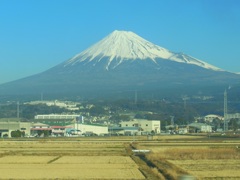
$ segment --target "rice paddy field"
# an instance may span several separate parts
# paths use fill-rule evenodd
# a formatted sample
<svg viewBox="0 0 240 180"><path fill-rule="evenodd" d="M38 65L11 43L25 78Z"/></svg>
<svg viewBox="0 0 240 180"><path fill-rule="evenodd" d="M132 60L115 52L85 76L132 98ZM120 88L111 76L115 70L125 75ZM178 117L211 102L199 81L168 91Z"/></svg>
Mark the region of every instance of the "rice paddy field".
<svg viewBox="0 0 240 180"><path fill-rule="evenodd" d="M139 170L137 164L133 161L131 157L127 155L124 143L120 142L96 142L86 141L82 142L78 141L57 141L43 140L37 141L0 141L0 179L146 179Z"/></svg>
<svg viewBox="0 0 240 180"><path fill-rule="evenodd" d="M142 136L136 137L108 137L52 138L46 139L42 138L10 139L0 139L0 179L60 179L135 179L139 180L144 179L175 179L179 180L186 179L240 179L240 151L238 147L240 147L240 139L236 138L219 138L215 139L202 136L155 136L150 140L146 137ZM133 153L132 149L150 150L150 153Z"/></svg>
<svg viewBox="0 0 240 180"><path fill-rule="evenodd" d="M152 153L146 155L145 158L153 164L164 175L165 179L181 179L181 176L187 176L187 179L236 179L240 179L240 139L236 138L231 139L221 138L206 138L200 137L196 139L193 137L189 139L171 139L155 142L144 142L135 144L135 148L140 149L150 149Z"/></svg>

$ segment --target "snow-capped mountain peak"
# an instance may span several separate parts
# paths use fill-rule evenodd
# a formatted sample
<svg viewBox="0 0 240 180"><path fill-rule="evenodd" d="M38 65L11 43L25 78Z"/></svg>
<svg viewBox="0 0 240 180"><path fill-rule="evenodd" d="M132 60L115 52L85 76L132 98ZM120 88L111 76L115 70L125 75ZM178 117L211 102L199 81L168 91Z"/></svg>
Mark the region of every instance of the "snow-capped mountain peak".
<svg viewBox="0 0 240 180"><path fill-rule="evenodd" d="M115 30L109 35L91 47L82 52L74 57L67 62L71 63L77 61L83 61L89 57L91 56L90 61L95 58L98 57L98 58L105 57L109 57L109 61L111 61L115 58L120 59L118 60L129 59L133 59L131 60L138 59L145 59L149 58L153 60L157 57L165 58L169 58L173 54L167 50L161 47L157 46L152 43L148 41L147 41L134 33L130 31L121 31Z"/></svg>
<svg viewBox="0 0 240 180"><path fill-rule="evenodd" d="M221 69L209 64L189 56L182 53L174 53L164 48L154 44L146 40L134 33L130 31L121 31L115 30L110 34L97 43L67 61L64 66L74 65L74 64L87 61L90 62L97 59L97 62L107 58L108 60L107 64L105 68L108 69L110 65L113 60L117 60L118 61L117 65L120 65L123 61L128 60L143 60L150 59L156 63L156 59L163 59L182 63L193 64L208 69L217 70L221 70Z"/></svg>

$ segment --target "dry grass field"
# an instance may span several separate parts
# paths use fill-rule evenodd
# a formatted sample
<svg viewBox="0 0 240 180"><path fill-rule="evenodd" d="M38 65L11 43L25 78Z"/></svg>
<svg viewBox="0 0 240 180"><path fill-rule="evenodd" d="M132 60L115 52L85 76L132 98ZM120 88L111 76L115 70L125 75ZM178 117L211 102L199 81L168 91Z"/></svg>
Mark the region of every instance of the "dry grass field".
<svg viewBox="0 0 240 180"><path fill-rule="evenodd" d="M240 149L238 148L240 144L240 139L209 139L183 139L178 139L172 140L172 139L154 142L149 142L137 143L136 141L135 147L139 149L148 149L152 151L152 153L148 154L145 158L153 163L162 173L166 177L170 177L170 179L178 179L178 177L184 174L191 175L197 179L240 179Z"/></svg>
<svg viewBox="0 0 240 180"><path fill-rule="evenodd" d="M77 141L73 142L63 141L54 141L43 140L39 141L0 141L0 179L75 179L146 179L139 170L137 165L126 152L125 145L123 142L97 142L85 141L81 142Z"/></svg>
<svg viewBox="0 0 240 180"><path fill-rule="evenodd" d="M237 147L240 143L240 139L220 139L208 138L200 136L154 136L152 140L148 140L147 137L140 136L138 137L127 137L75 138L61 138L40 139L36 138L32 139L0 139L0 179L74 179L132 179L169 180L174 179L178 180L183 175L189 175L195 179L240 179L240 151ZM147 149L151 152L147 154L137 153L133 153L131 149Z"/></svg>
<svg viewBox="0 0 240 180"><path fill-rule="evenodd" d="M138 167L135 163L130 157L118 156L97 156L93 157L85 156L71 156L55 157L37 156L39 157L31 156L8 156L1 158L0 170L1 174L1 179L120 179L140 179L144 179L144 177L138 169ZM17 163L13 162L17 159Z"/></svg>

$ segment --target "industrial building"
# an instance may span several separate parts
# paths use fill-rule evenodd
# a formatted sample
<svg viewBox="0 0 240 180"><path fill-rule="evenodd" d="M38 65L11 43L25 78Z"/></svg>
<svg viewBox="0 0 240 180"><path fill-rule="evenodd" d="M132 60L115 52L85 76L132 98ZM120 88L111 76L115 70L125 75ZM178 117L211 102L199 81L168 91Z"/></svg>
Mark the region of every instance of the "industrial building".
<svg viewBox="0 0 240 180"><path fill-rule="evenodd" d="M192 123L188 125L190 131L190 128L193 133L200 132L212 132L212 127L209 125L202 123Z"/></svg>
<svg viewBox="0 0 240 180"><path fill-rule="evenodd" d="M108 133L108 129L107 126L104 126L96 124L85 124L84 121L83 116L75 114L76 115L48 114L50 115L44 114L46 115L36 115L34 119L35 122L47 124L47 125L51 126L51 133L53 133L53 135L73 135L88 134L94 134L98 135L102 134L106 134Z"/></svg>
<svg viewBox="0 0 240 180"><path fill-rule="evenodd" d="M205 116L204 117L204 121L207 122L211 122L215 119L222 120L224 120L224 117L218 115L210 114Z"/></svg>
<svg viewBox="0 0 240 180"><path fill-rule="evenodd" d="M109 133L111 134L117 133L123 135L132 135L155 134L160 134L160 129L161 129L159 120L152 120L136 119L129 121L121 122L119 127L107 129L109 127L105 125L84 123L83 117L79 115L65 115L51 114L49 115L36 115L33 122L21 122L24 121L18 118L12 119L4 119L0 120L0 136L2 137L4 136L11 137L11 132L18 130L25 133L26 136L49 136L47 135L56 136L60 136L83 135L87 136L96 135L105 135Z"/></svg>
<svg viewBox="0 0 240 180"><path fill-rule="evenodd" d="M138 127L123 127L115 126L113 127L109 127L108 130L109 131L109 135L141 135L141 130L140 132Z"/></svg>
<svg viewBox="0 0 240 180"><path fill-rule="evenodd" d="M33 118L36 119L74 119L82 116L79 115L75 115L77 114L71 115L65 115L59 114L61 115L57 114L46 114L44 115L37 115Z"/></svg>
<svg viewBox="0 0 240 180"><path fill-rule="evenodd" d="M143 133L141 134L151 134L149 133L160 134L161 132L161 128L160 121L158 120L151 120L139 119L135 119L131 121L126 121L120 122L120 127L132 127L139 128L137 129Z"/></svg>
<svg viewBox="0 0 240 180"><path fill-rule="evenodd" d="M20 131L25 133L25 135L29 135L30 134L31 124L30 122L23 122L23 120L19 118L1 118L0 121L0 137L11 137L11 132L13 131L20 130Z"/></svg>
<svg viewBox="0 0 240 180"><path fill-rule="evenodd" d="M95 124L89 124L79 123L75 123L73 127L78 130L82 132L80 133L83 134L87 136L90 135L88 136L93 135L101 135L108 134L108 127L103 125Z"/></svg>
<svg viewBox="0 0 240 180"><path fill-rule="evenodd" d="M47 124L51 126L66 126L72 124L73 124L77 121L83 117L80 115L70 115L54 114L45 114L43 115L36 115L34 118L34 122L36 123L40 123Z"/></svg>

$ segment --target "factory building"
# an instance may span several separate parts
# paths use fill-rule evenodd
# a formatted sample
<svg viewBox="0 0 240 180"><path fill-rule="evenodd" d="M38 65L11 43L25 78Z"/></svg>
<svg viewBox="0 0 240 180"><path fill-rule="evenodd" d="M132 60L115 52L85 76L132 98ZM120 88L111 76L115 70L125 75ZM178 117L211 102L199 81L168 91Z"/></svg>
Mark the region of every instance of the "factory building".
<svg viewBox="0 0 240 180"><path fill-rule="evenodd" d="M161 133L161 129L160 122L159 120L151 120L139 119L135 119L131 121L124 121L120 123L120 127L134 127L140 129L138 130L142 132L142 134L146 133L147 134L152 133L159 134Z"/></svg>
<svg viewBox="0 0 240 180"><path fill-rule="evenodd" d="M77 115L68 115L50 114L46 114L44 115L36 115L34 118L34 122L36 123L40 123L47 124L51 126L66 126L74 123L83 116Z"/></svg>
<svg viewBox="0 0 240 180"><path fill-rule="evenodd" d="M98 135L103 134L107 134L109 129L105 126L100 125L96 124L88 124L84 123L84 121L83 116L79 115L64 115L54 114L50 114L48 115L36 115L34 119L35 123L41 123L49 125L52 129L51 128L51 133L54 135L65 135L71 135L90 134L88 135L94 134Z"/></svg>
<svg viewBox="0 0 240 180"><path fill-rule="evenodd" d="M108 127L106 126L95 124L89 124L79 123L75 123L74 125L74 129L75 129L81 132L81 134L88 136L92 135L96 134L94 135L99 135L108 134Z"/></svg>
<svg viewBox="0 0 240 180"><path fill-rule="evenodd" d="M212 127L209 125L202 123L192 123L188 125L189 128L192 133L201 132L212 132Z"/></svg>
<svg viewBox="0 0 240 180"><path fill-rule="evenodd" d="M207 122L213 122L214 119L223 120L224 120L224 117L218 115L210 114L205 116L204 117L204 121Z"/></svg>
<svg viewBox="0 0 240 180"><path fill-rule="evenodd" d="M30 134L31 124L30 122L23 122L23 120L19 118L3 118L1 119L0 120L0 137L5 137L3 136L10 137L11 137L11 133L12 131L16 131L18 130L22 132L24 132L25 135L29 135Z"/></svg>
<svg viewBox="0 0 240 180"><path fill-rule="evenodd" d="M125 135L129 136L132 135L141 135L141 130L140 132L138 127L125 127L113 126L115 127L109 127L108 129L109 131L109 135Z"/></svg>

